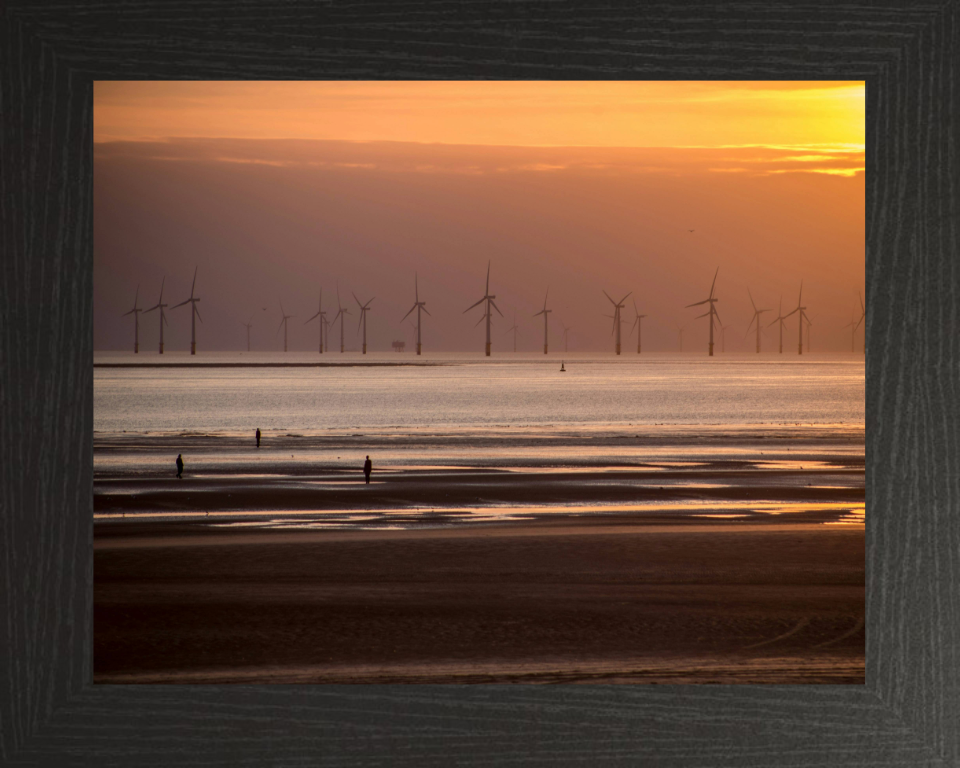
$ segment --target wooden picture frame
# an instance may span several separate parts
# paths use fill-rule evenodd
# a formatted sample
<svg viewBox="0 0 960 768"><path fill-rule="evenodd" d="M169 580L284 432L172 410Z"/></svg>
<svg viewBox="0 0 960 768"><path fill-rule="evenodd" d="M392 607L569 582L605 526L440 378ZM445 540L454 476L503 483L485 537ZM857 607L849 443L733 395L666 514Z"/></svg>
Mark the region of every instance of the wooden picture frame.
<svg viewBox="0 0 960 768"><path fill-rule="evenodd" d="M500 765L525 763L732 766L939 766L960 762L960 509L957 309L958 210L960 21L957 1L913 2L659 4L486 3L198 2L178 5L138 1L55 4L10 2L0 7L0 198L3 477L0 492L0 763L19 765ZM112 686L92 684L92 477L93 372L92 83L112 79L412 79L804 79L867 81L866 453L867 457L867 680L865 686Z"/></svg>

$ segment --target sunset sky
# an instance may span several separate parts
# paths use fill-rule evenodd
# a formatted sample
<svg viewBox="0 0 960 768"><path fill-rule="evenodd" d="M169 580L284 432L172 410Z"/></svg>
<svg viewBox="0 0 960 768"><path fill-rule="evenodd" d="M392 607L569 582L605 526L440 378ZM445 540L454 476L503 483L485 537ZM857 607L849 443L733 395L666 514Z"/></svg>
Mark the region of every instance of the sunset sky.
<svg viewBox="0 0 960 768"><path fill-rule="evenodd" d="M494 323L494 354L513 349L505 332L515 311L524 351L542 346L542 320L533 318L549 286L555 347L562 322L574 327L571 348L602 351L612 347L604 290L618 297L631 290L644 320L644 348L654 352L676 350L678 323L685 327L684 350L706 349L707 325L683 306L705 298L718 265L717 293L729 351L753 348L743 337L752 312L747 288L762 307L793 309L802 278L815 351L850 350L849 321L865 283L864 184L865 98L863 82L318 82L102 82L95 85L94 349L132 348L132 317L123 318L139 285L141 308L155 304L165 275L164 300L174 305L188 296L195 266L203 324L198 332L199 350L245 349L247 320L252 316L254 349L277 349L280 300L299 319L290 323L290 348L315 349L316 328L301 323L315 312L321 285L326 309L336 311L336 285L344 302L377 296L368 318L370 349L387 351L395 337L412 341L412 330L399 320L413 302L414 270L432 317L424 320L424 346L436 350L483 350L483 327L473 327L481 312L462 313L482 295L487 262L492 261L491 288L508 319ZM189 349L189 309L168 310L167 350ZM155 313L141 317L141 352L157 350ZM347 346L356 346L356 312L346 330ZM776 348L775 328L770 328L764 349ZM787 330L795 353L796 315Z"/></svg>

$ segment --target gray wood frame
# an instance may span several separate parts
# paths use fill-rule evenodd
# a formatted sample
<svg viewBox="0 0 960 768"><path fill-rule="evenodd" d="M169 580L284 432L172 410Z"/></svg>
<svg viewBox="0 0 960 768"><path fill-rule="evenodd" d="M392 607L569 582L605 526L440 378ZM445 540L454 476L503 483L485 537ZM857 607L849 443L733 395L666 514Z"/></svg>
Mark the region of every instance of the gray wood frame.
<svg viewBox="0 0 960 768"><path fill-rule="evenodd" d="M0 765L415 765L610 764L674 766L940 766L960 764L960 477L958 470L958 225L960 19L957 0L918 2L875 0L679 4L536 2L297 2L109 0L62 3L15 2L0 6L0 429L4 462L0 487ZM665 686L553 687L93 686L92 681L92 81L99 79L185 79L284 79L864 79L867 83L867 681L865 686Z"/></svg>

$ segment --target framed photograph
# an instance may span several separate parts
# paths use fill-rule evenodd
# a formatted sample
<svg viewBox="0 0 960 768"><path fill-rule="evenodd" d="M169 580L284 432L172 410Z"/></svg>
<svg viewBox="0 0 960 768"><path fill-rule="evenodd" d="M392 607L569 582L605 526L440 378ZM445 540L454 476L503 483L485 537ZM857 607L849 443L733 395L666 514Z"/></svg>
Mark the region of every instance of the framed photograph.
<svg viewBox="0 0 960 768"><path fill-rule="evenodd" d="M5 213L7 350L3 543L7 624L0 744L4 762L166 765L188 751L192 761L342 764L608 760L670 765L936 765L955 758L951 490L951 400L931 356L949 356L948 331L916 308L948 305L954 232L944 212L956 175L949 146L957 96L949 89L956 7L744 9L598 11L585 37L582 16L533 13L533 6L367 9L361 19L344 8L242 9L225 29L214 5L172 22L160 9L4 10ZM628 141L629 113L675 112L674 134L691 125L691 101L731 104L736 121L715 113L669 147L649 134ZM782 136L790 108L826 96L822 113L782 144L734 132L734 122L775 120ZM660 256L628 268L625 199L645 201L644 230ZM787 258L759 267L756 246L778 234L788 255L816 251L809 278ZM198 133L217 113L234 127L229 145ZM836 126L856 113L857 87L866 132L846 136ZM576 261L592 231L610 257ZM282 139L256 134L257 121L286 126ZM624 392L648 404L625 423ZM483 121L470 100L514 117ZM321 430L296 413L332 411ZM731 395L746 377L759 400ZM693 394L709 365L714 392ZM672 383L651 389L651 365ZM459 259L438 256L460 237ZM507 241L502 264L487 250ZM217 211L219 194L241 202ZM318 198L334 213L313 216Z"/></svg>

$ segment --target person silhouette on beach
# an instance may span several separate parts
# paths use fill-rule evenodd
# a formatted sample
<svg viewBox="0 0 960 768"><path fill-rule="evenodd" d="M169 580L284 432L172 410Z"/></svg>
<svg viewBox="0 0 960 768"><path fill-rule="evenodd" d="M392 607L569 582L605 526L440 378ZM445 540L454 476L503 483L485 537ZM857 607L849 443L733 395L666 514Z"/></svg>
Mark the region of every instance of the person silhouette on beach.
<svg viewBox="0 0 960 768"><path fill-rule="evenodd" d="M182 479L182 474L184 463L183 465L182 455L178 454L176 461L177 471L177 478Z"/></svg>
<svg viewBox="0 0 960 768"><path fill-rule="evenodd" d="M261 433L258 427L256 430L256 445L258 449L260 446Z"/></svg>
<svg viewBox="0 0 960 768"><path fill-rule="evenodd" d="M370 481L370 476L372 469L372 463L369 456L367 454L363 469L367 485Z"/></svg>

